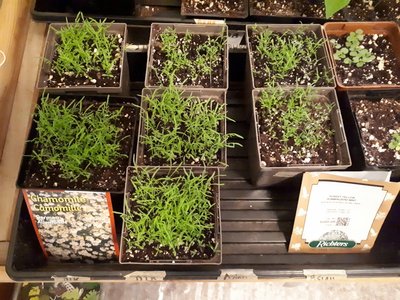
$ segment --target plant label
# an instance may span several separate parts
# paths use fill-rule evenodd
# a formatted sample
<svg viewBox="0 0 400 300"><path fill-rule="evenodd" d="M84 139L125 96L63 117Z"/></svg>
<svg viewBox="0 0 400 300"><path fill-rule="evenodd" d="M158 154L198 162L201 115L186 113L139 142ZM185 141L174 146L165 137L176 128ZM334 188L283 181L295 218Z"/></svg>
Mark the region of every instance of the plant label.
<svg viewBox="0 0 400 300"><path fill-rule="evenodd" d="M143 281L163 281L166 275L166 271L135 271L124 276L127 282L128 281L136 281L134 282Z"/></svg>
<svg viewBox="0 0 400 300"><path fill-rule="evenodd" d="M370 251L373 246L386 217L400 189L400 183L370 180L365 177L361 178L354 178L343 172L343 176L334 175L329 172L324 173L310 172L304 174L296 214L295 221L288 252L301 253L355 253L359 252L366 253ZM352 171L353 177L360 177Z"/></svg>
<svg viewBox="0 0 400 300"><path fill-rule="evenodd" d="M24 189L23 192L30 216L41 247L46 257L51 256L60 260L72 260L99 261L110 260L118 256L118 245L117 241L110 193L106 192L69 191L65 190L48 190Z"/></svg>
<svg viewBox="0 0 400 300"><path fill-rule="evenodd" d="M239 281L254 280L258 279L257 275L255 274L253 269L222 269L221 272L220 277L219 275L218 280L231 281Z"/></svg>
<svg viewBox="0 0 400 300"><path fill-rule="evenodd" d="M347 278L347 274L345 270L333 270L313 269L304 269L303 272L305 277L310 280L323 281L328 281L345 279Z"/></svg>
<svg viewBox="0 0 400 300"><path fill-rule="evenodd" d="M68 275L64 277L52 276L52 278L54 281L55 282L88 282L92 279L90 277L86 277L76 276Z"/></svg>

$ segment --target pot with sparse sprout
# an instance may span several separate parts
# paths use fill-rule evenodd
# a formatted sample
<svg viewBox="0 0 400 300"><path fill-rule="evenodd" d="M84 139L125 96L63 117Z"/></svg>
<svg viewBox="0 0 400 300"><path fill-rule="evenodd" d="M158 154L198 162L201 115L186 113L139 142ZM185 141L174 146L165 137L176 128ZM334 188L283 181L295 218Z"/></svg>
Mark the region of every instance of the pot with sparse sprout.
<svg viewBox="0 0 400 300"><path fill-rule="evenodd" d="M142 96L139 131L139 138L137 146L136 165L159 166L178 165L193 166L214 166L223 168L227 166L227 148L232 148L240 145L230 140L234 138L243 138L236 133L226 133L226 122L232 120L226 116L226 91L221 89L205 89L201 90L187 89L181 89L174 86L170 86L166 88L145 88L142 92Z"/></svg>
<svg viewBox="0 0 400 300"><path fill-rule="evenodd" d="M347 121L346 128L349 140L349 145L353 155L355 165L358 169L367 170L388 170L392 171L392 178L400 178L400 98L399 93L394 90L380 90L378 91L349 91L343 99L343 112L347 114L343 117Z"/></svg>
<svg viewBox="0 0 400 300"><path fill-rule="evenodd" d="M246 18L248 15L248 0L182 0L181 3L181 16L203 16L210 17L233 18Z"/></svg>
<svg viewBox="0 0 400 300"><path fill-rule="evenodd" d="M308 171L339 170L345 169L351 165L351 160L335 90L331 88L284 88L271 86L264 89L254 89L253 94L253 111L248 142L250 173L252 181L256 186L270 186Z"/></svg>
<svg viewBox="0 0 400 300"><path fill-rule="evenodd" d="M321 25L296 25L278 24L258 25L246 25L247 36L248 56L248 64L247 69L250 88L262 88L271 82L283 86L297 86L335 87L334 80L326 49L326 41L323 35Z"/></svg>
<svg viewBox="0 0 400 300"><path fill-rule="evenodd" d="M63 189L85 191L109 191L113 193L122 193L124 188L126 167L130 165L138 120L138 114L136 98L123 97L89 96L84 97L80 96L55 95L43 94L39 99L35 112L20 169L17 185L23 188L45 189Z"/></svg>
<svg viewBox="0 0 400 300"><path fill-rule="evenodd" d="M74 92L119 93L127 92L129 81L129 77L125 53L125 43L127 32L126 24L118 23L106 23L106 20L99 21L89 18L84 18L80 12L73 23L54 23L50 24L46 40L45 49L43 60L38 76L37 87L42 90L59 93Z"/></svg>
<svg viewBox="0 0 400 300"><path fill-rule="evenodd" d="M145 79L145 87L151 87L168 86L171 84L178 86L190 88L217 88L228 89L228 46L227 41L228 29L226 25L169 24L152 23L151 28L148 51L147 64Z"/></svg>
<svg viewBox="0 0 400 300"><path fill-rule="evenodd" d="M220 264L222 260L221 225L220 209L219 168L185 167L128 167L127 174L124 204L124 211L121 216L123 221L120 252L120 263L146 264Z"/></svg>
<svg viewBox="0 0 400 300"><path fill-rule="evenodd" d="M330 57L334 68L337 85L339 90L383 89L400 88L400 31L398 25L393 22L336 22L334 23L326 23L324 26L329 42Z"/></svg>

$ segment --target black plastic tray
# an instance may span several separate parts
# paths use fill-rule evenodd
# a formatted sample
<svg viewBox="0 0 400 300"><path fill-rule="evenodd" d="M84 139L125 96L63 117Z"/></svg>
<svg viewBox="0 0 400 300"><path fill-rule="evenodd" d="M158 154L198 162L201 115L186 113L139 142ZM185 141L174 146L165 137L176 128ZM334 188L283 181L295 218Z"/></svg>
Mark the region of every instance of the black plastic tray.
<svg viewBox="0 0 400 300"><path fill-rule="evenodd" d="M94 280L124 280L126 275L139 270L166 270L165 280L188 280L217 279L223 269L253 269L258 278L304 277L303 269L345 269L348 277L400 276L400 198L395 201L370 254L289 254L287 250L292 229L300 186L300 177L284 183L280 186L268 189L256 188L249 183L246 139L241 141L245 146L241 148L228 149L228 166L221 180L223 184L221 188L222 248L222 266L165 266L159 267L131 265L122 265L117 262L89 264L46 261L37 241L23 197L19 197L14 216L13 227L6 265L6 271L11 278L18 281L51 280L55 277L64 277L69 276L88 277ZM246 57L245 51L234 50L229 54L230 66L230 81L227 99L229 116L237 122L228 122L228 132L236 132L246 137L248 133L248 121L244 111L244 105L250 98L244 94L244 72ZM139 94L143 85L146 57L146 52L128 53L131 84L131 97ZM146 39L143 34L148 34L148 28L139 29L131 27L127 29L132 43L139 43ZM114 211L122 211L122 194L113 198ZM117 234L120 235L122 225L119 215L115 215ZM351 157L354 162L361 158ZM338 100L342 104L340 97L346 94L341 93Z"/></svg>

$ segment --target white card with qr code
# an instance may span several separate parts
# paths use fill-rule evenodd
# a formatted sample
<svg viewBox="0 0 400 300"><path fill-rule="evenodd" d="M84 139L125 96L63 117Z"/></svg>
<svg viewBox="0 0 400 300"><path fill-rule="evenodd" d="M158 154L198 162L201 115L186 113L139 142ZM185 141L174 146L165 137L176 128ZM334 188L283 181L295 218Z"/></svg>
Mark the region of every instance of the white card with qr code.
<svg viewBox="0 0 400 300"><path fill-rule="evenodd" d="M370 229L374 221L376 215L385 197L386 192L382 187L378 186L329 181L320 181L318 185L314 185L311 189L306 217L302 234L302 239L309 243L313 241L352 241L359 244L362 240L367 239Z"/></svg>

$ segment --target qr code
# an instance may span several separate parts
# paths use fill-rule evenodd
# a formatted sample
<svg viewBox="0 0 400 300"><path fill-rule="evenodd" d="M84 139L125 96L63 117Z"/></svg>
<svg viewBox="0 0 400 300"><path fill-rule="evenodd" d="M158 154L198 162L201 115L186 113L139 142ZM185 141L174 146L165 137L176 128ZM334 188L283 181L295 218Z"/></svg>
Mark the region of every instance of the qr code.
<svg viewBox="0 0 400 300"><path fill-rule="evenodd" d="M336 226L348 226L349 224L350 218L346 218L340 217L337 219Z"/></svg>

